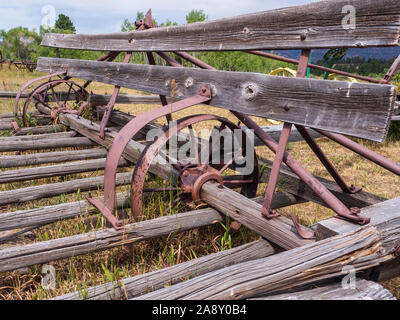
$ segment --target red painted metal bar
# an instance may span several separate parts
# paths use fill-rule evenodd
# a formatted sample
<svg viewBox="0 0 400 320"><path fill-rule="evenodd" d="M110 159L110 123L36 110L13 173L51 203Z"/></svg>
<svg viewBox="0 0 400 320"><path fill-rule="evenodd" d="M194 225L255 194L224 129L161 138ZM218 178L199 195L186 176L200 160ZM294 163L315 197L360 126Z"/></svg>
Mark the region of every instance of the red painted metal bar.
<svg viewBox="0 0 400 320"><path fill-rule="evenodd" d="M319 70L331 73L336 73L336 74L355 78L356 79L373 83L380 83L381 81L370 77L362 76L342 71L326 67L321 66L314 64L309 64L308 67ZM299 64L299 60L284 57L275 55L273 54L260 51L247 51L248 53L268 58L294 64Z"/></svg>
<svg viewBox="0 0 400 320"><path fill-rule="evenodd" d="M273 218L279 216L276 212L272 212L271 207L272 202L282 162L286 148L287 144L289 140L292 124L285 122L281 133L279 142L274 161L273 163L263 204L262 213L265 217L269 218ZM302 50L302 51L296 77L302 78L306 77L309 59L311 54L311 50Z"/></svg>
<svg viewBox="0 0 400 320"><path fill-rule="evenodd" d="M116 229L121 229L123 226L123 221L118 221L113 215L115 208L115 186L116 172L118 167L118 163L125 149L132 137L136 135L146 124L159 118L178 111L183 110L191 106L204 103L212 99L211 89L210 85L203 84L195 96L179 101L172 104L154 109L139 115L128 123L116 136L107 156L104 175L104 203L89 196L88 201L94 205L100 210L113 226Z"/></svg>
<svg viewBox="0 0 400 320"><path fill-rule="evenodd" d="M281 163L282 163L287 144L289 140L292 124L285 122L281 133L280 138L275 157L268 182L268 184L263 204L262 213L265 217L269 218L273 218L279 216L279 214L271 210L271 205L273 198L280 171Z"/></svg>
<svg viewBox="0 0 400 320"><path fill-rule="evenodd" d="M361 188L357 188L352 185L351 187L348 186L335 168L309 133L306 128L302 126L296 125L297 129L312 150L317 156L321 162L343 191L351 194L356 193L362 190Z"/></svg>
<svg viewBox="0 0 400 320"><path fill-rule="evenodd" d="M332 140L349 149L367 159L388 170L400 176L400 164L394 162L384 157L365 147L364 147L348 138L342 135L325 131L323 130L312 128L316 131Z"/></svg>
<svg viewBox="0 0 400 320"><path fill-rule="evenodd" d="M341 216L348 220L362 225L370 222L370 219L355 214L350 210L339 200L320 182L310 173L306 170L287 152L285 152L283 160L293 172L299 176L301 180L305 182L331 209ZM278 149L278 143L252 120L246 115L232 111L233 114L244 124L250 129L253 129L256 136L272 151L276 153Z"/></svg>

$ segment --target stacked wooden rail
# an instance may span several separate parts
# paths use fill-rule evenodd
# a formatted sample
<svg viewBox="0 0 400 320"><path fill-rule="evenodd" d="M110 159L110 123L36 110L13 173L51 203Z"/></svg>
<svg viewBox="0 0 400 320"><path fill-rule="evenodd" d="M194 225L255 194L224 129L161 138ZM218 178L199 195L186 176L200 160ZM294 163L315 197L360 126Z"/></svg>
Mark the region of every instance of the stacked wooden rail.
<svg viewBox="0 0 400 320"><path fill-rule="evenodd" d="M361 279L356 291L341 291L335 281L347 265L353 267L357 274L375 282L397 276L400 238L400 198L387 200L364 191L352 194L344 192L336 183L316 176L318 182L348 207L360 207L362 215L372 220L368 225L361 227L335 218L320 222L313 226L318 239L302 239L296 232L292 220L282 216L269 220L260 214L262 207L260 198L250 199L228 188L209 181L202 185L200 198L212 207L129 224L122 230L104 229L59 239L14 246L0 250L0 273L28 266L112 248L209 225L223 220L226 215L257 233L264 239L236 248L148 274L88 289L85 298L188 299L311 298L323 293L328 298L366 298L385 299L393 297L376 284ZM198 88L191 84L210 83L213 90L212 105L239 113L260 116L377 141L384 141L396 103L396 91L393 86L320 81L315 79L286 79L255 74L125 64L102 62L41 58L38 63L38 71L53 73L65 71L66 76L92 80L168 96L171 79L186 85L180 87L181 100L194 95ZM179 27L150 29L139 32L96 36L47 34L42 45L60 48L121 51L178 51L280 49L303 49L345 47L398 46L400 6L397 1L387 0L377 3L356 0L351 2L357 9L359 27L351 33L336 23L342 20L342 7L350 1L325 1L304 6ZM102 146L81 152L39 153L29 157L9 156L0 159L8 169L0 174L0 181L4 183L104 169L106 149L118 138L120 128L136 117L114 110L103 139L99 136L100 124L76 115L60 113L57 120L69 131L56 134L58 143L51 143L54 136L43 134L26 137L3 138L2 152L81 146ZM93 207L85 200L60 205L0 214L0 230L5 231L39 226L93 212ZM280 208L310 201L329 207L308 185L287 167L281 167L277 184L282 192L275 192L271 208ZM104 178L100 176L49 185L50 193L45 186L23 188L0 196L3 205L82 190L102 189ZM150 123L128 142L118 166L124 167L136 164L146 146L143 140L147 130L158 125ZM165 179L179 176L174 166L157 164L150 165L150 173ZM267 160L259 159L264 168L259 181L265 183L274 171L274 164ZM13 166L41 164L76 160L82 162L14 170ZM129 184L131 173L118 173L117 185ZM286 290L305 289L320 283L322 288L284 295ZM128 203L125 195L119 193L116 206L125 209ZM82 299L79 293L71 293L59 299ZM371 17L382 17L381 24L371 23ZM38 110L45 115L51 111L39 105ZM293 24L293 17L300 14L303 20ZM315 17L316 11L325 24L320 25ZM281 248L278 254L267 241ZM191 279L182 282L183 274ZM99 99L98 106L108 101ZM299 141L299 133L291 139ZM97 106L97 112L101 114L102 108ZM145 74L146 81L138 77ZM306 232L310 228L299 226ZM130 98L124 102L138 101ZM261 128L267 133L271 128ZM262 98L268 94L268 102Z"/></svg>

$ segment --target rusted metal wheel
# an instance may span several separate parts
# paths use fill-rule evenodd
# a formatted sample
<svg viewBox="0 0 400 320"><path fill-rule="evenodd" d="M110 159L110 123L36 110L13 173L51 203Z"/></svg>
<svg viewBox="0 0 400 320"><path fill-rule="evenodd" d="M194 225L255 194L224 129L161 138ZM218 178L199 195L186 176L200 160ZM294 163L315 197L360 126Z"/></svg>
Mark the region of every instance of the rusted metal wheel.
<svg viewBox="0 0 400 320"><path fill-rule="evenodd" d="M41 84L32 91L27 98L24 104L22 112L22 121L24 126L29 126L29 123L27 115L29 109L38 105L39 104L50 109L50 115L53 120L56 120L59 113L64 112L76 114L81 114L85 108L89 105L89 93L80 85L70 80L64 79L54 79Z"/></svg>
<svg viewBox="0 0 400 320"><path fill-rule="evenodd" d="M228 187L241 188L241 193L248 197L254 197L257 191L258 181L258 161L252 142L248 141L248 137L240 127L225 118L213 115L206 114L185 117L177 121L176 125L165 128L157 138L144 149L136 165L131 183L131 205L132 213L135 218L142 214L143 200L143 194L153 192L172 192L179 197L188 198L197 205L200 201L200 192L202 184L208 181L215 181ZM208 143L200 143L195 153L195 157L177 160L170 142L171 138L179 134L191 139L185 142L196 144L192 126L205 121L217 121L221 124L213 129L224 133L223 137L229 137L229 132L237 137L237 141L242 143L239 147L231 147L231 150L223 150L215 148L219 141L211 135ZM169 181L170 185L164 188L146 188L146 179L151 163L159 156L172 165L178 174L179 180ZM245 167L248 172L246 152L251 148L250 167L250 172L240 175L236 173L241 171L241 167ZM215 153L225 152L227 156L216 163L212 161L215 157ZM181 132L185 129L189 129L189 134ZM217 135L219 140L222 135ZM250 143L247 148L246 143Z"/></svg>

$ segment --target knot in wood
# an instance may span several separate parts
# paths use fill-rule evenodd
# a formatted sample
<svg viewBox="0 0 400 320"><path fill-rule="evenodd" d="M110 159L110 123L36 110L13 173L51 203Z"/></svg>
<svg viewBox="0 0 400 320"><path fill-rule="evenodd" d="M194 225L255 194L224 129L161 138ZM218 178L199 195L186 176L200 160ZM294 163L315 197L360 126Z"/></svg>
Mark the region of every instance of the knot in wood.
<svg viewBox="0 0 400 320"><path fill-rule="evenodd" d="M247 100L253 100L256 96L258 92L258 87L256 84L252 83L246 83L243 87L242 93L243 97Z"/></svg>

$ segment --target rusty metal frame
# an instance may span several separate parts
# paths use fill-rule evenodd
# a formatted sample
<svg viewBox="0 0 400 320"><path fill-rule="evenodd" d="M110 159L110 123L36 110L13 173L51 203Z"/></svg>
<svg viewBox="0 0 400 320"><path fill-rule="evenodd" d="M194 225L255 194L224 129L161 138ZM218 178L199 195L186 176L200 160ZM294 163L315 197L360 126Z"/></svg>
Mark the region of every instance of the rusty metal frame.
<svg viewBox="0 0 400 320"><path fill-rule="evenodd" d="M128 123L116 136L107 156L104 175L104 202L89 196L88 201L98 208L115 229L122 229L124 222L119 220L114 216L115 202L115 184L116 172L118 167L118 163L123 153L131 138L137 134L142 128L150 122L167 115L187 108L191 106L208 102L212 99L212 95L211 86L207 84L202 84L199 89L196 95L171 104L154 109L139 115Z"/></svg>

